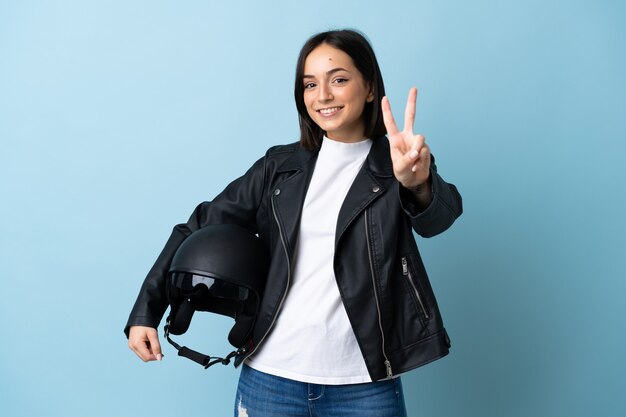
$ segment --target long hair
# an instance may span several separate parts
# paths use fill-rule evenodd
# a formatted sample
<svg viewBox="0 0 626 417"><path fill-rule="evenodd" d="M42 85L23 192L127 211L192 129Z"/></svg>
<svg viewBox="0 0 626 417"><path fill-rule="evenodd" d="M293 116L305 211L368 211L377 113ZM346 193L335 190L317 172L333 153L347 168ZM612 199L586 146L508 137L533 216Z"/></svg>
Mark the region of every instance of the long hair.
<svg viewBox="0 0 626 417"><path fill-rule="evenodd" d="M317 34L308 39L300 51L296 67L294 94L297 110L299 115L300 135L300 144L307 149L314 149L320 146L324 132L311 118L308 113L304 101L304 85L303 81L305 60L314 49L322 44L327 44L344 52L350 56L365 82L373 87L374 100L365 104L362 117L364 122L365 136L371 138L384 135L386 131L382 117L381 100L385 94L383 80L377 60L371 45L363 34L351 29L327 31Z"/></svg>

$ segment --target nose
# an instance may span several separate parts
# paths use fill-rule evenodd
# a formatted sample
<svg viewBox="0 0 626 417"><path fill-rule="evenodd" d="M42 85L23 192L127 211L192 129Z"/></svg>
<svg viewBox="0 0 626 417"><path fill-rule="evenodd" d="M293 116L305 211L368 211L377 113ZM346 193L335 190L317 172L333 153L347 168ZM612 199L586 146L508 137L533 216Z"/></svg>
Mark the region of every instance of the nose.
<svg viewBox="0 0 626 417"><path fill-rule="evenodd" d="M330 87L324 84L321 84L319 89L318 90L318 100L321 102L327 102L332 101L333 97Z"/></svg>

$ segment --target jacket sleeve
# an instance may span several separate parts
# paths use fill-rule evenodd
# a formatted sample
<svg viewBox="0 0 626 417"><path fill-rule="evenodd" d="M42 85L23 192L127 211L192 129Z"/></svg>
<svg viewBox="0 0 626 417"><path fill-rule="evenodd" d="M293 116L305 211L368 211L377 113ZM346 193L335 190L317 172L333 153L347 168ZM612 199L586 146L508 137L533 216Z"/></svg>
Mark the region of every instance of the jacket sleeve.
<svg viewBox="0 0 626 417"><path fill-rule="evenodd" d="M399 185L399 193L400 203L403 209L409 218L412 226L416 233L425 238L434 236L448 229L463 212L462 199L456 187L452 184L445 182L442 177L438 174L434 158L431 154L430 179L431 183L432 201L426 209L420 211L415 204L409 190Z"/></svg>
<svg viewBox="0 0 626 417"><path fill-rule="evenodd" d="M187 222L176 225L155 263L148 273L143 283L124 330L127 337L131 326L136 325L146 326L157 328L169 304L165 292L165 283L170 263L177 249L187 236L196 230L210 224L237 224L257 233L256 213L261 202L265 183L265 163L266 157L260 159L242 176L231 183L212 201L199 204L195 209Z"/></svg>

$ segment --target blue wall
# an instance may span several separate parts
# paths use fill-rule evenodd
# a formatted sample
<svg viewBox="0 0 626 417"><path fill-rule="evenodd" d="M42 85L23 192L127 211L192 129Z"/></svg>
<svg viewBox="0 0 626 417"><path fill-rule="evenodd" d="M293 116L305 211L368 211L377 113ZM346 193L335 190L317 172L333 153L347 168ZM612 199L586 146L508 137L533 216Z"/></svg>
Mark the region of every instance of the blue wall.
<svg viewBox="0 0 626 417"><path fill-rule="evenodd" d="M626 416L623 394L626 383L626 302L625 186L626 126L626 5L617 1L320 1L315 2L111 1L0 1L0 313L3 340L0 344L0 414L7 416L172 416L231 416L238 371L231 367L207 370L177 356L168 344L163 363L144 364L129 351L121 331L142 280L176 222L184 221L197 202L210 199L273 144L296 141L298 130L291 89L297 51L309 35L328 28L357 27L369 36L379 57L388 92L399 119L409 86L420 87L416 129L426 135L444 177L458 186L464 196L465 214L451 230L435 239L418 239L454 346L450 356L403 377L410 416ZM202 316L183 342L215 354L227 352L225 337L230 320Z"/></svg>

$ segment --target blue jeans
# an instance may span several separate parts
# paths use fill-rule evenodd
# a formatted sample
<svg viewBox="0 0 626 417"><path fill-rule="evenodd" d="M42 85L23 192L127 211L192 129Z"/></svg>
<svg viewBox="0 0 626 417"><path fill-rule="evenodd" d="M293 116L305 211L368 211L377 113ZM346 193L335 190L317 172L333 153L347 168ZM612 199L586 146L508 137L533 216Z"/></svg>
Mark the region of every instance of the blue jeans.
<svg viewBox="0 0 626 417"><path fill-rule="evenodd" d="M300 382L267 374L253 369L243 363L238 386L234 412L235 417L407 417L400 378L368 383L341 385L323 385Z"/></svg>

